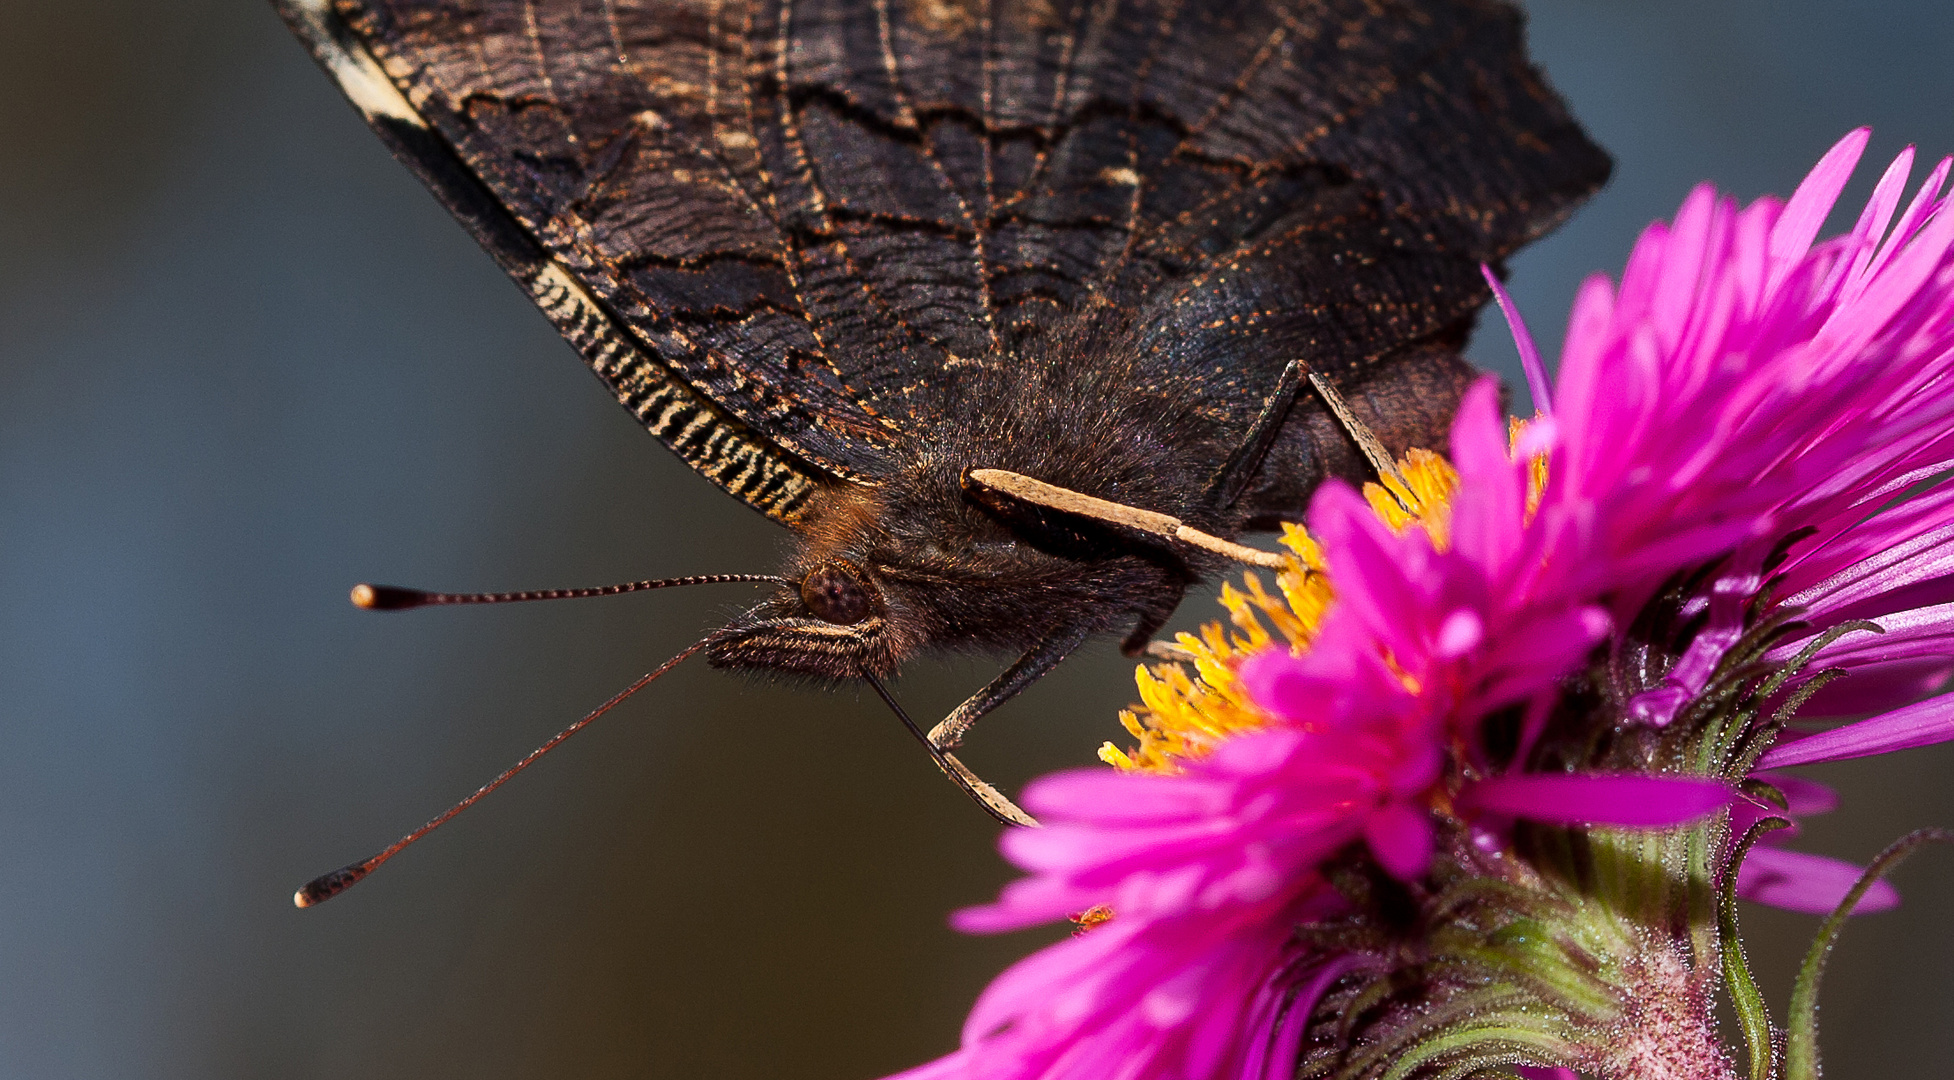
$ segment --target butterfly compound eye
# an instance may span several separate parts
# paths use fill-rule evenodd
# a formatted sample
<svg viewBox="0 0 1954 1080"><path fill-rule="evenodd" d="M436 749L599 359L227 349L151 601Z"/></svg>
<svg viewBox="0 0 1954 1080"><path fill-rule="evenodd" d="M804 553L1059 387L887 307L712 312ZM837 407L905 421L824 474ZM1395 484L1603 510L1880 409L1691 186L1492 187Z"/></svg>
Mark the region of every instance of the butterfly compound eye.
<svg viewBox="0 0 1954 1080"><path fill-rule="evenodd" d="M849 568L838 564L827 564L810 572L800 585L801 598L814 616L830 623L845 625L860 623L871 614L871 602L866 588Z"/></svg>

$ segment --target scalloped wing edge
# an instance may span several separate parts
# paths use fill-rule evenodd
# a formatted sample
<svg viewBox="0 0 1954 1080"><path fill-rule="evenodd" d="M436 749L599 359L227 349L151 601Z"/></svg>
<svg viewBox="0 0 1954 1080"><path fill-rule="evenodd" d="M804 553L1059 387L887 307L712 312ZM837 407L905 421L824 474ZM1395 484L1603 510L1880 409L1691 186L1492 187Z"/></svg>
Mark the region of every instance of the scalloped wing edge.
<svg viewBox="0 0 1954 1080"><path fill-rule="evenodd" d="M531 299L617 399L647 430L702 476L753 508L786 525L796 526L806 516L816 489L839 478L793 456L735 419L634 342L629 332L573 274L554 260L469 170L387 75L326 0L273 0L276 9L391 152L419 178Z"/></svg>

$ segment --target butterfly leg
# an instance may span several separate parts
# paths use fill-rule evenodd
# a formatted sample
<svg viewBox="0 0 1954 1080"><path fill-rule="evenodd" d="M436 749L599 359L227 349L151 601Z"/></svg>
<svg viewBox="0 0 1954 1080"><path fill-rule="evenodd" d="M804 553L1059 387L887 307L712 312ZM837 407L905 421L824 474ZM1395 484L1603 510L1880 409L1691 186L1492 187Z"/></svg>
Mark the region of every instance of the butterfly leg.
<svg viewBox="0 0 1954 1080"><path fill-rule="evenodd" d="M1137 625L1121 642L1121 654L1131 658L1154 655L1157 651L1155 646L1163 644L1153 640L1176 608L1185 591L1181 589L1174 592L1171 603L1143 613Z"/></svg>
<svg viewBox="0 0 1954 1080"><path fill-rule="evenodd" d="M1179 664L1194 664L1198 658L1196 653L1178 644L1157 640L1148 642L1145 648L1140 655L1148 659Z"/></svg>
<svg viewBox="0 0 1954 1080"><path fill-rule="evenodd" d="M931 746L943 752L957 748L975 722L1050 672L1086 639L1087 631L1083 628L1065 628L1053 634L1035 646L991 682L963 702L929 732L928 740Z"/></svg>
<svg viewBox="0 0 1954 1080"><path fill-rule="evenodd" d="M979 777L952 754L939 750L934 753L933 758L938 766L950 780L976 801L999 823L1027 827L1038 827L1040 823L991 785Z"/></svg>
<svg viewBox="0 0 1954 1080"><path fill-rule="evenodd" d="M957 707L950 715L929 732L925 742L940 770L996 818L1011 825L1036 826L1038 822L968 768L949 751L958 746L976 721L1051 671L1088 636L1084 628L1066 628L1054 634L1033 648L996 678Z"/></svg>
<svg viewBox="0 0 1954 1080"><path fill-rule="evenodd" d="M953 755L931 744L929 738L876 677L865 669L862 676L923 746L939 769L955 784L1002 824L1036 827L1039 823L994 787L977 776Z"/></svg>
<svg viewBox="0 0 1954 1080"><path fill-rule="evenodd" d="M1122 642L1121 651L1124 656L1180 663L1192 663L1196 655L1178 644L1154 639L1178 603L1182 593L1175 593L1173 607L1166 607L1159 611L1143 614L1141 620Z"/></svg>
<svg viewBox="0 0 1954 1080"><path fill-rule="evenodd" d="M1243 495L1280 431L1311 372L1307 362L1299 358L1290 361L1264 402L1261 410L1242 441L1209 482L1205 504L1216 510L1224 510L1234 505Z"/></svg>

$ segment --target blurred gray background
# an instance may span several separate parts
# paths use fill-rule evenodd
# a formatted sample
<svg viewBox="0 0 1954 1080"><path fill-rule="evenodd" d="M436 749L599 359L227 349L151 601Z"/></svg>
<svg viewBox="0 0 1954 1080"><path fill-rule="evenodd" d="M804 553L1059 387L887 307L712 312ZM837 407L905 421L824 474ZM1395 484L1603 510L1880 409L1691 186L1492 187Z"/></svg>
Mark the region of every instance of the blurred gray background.
<svg viewBox="0 0 1954 1080"><path fill-rule="evenodd" d="M287 899L305 878L371 851L467 791L743 602L744 586L565 604L375 616L350 608L345 589L364 578L453 589L530 587L772 567L784 534L682 468L613 404L521 296L373 138L265 5L237 0L9 0L0 7L0 1075L26 1077L793 1077L871 1080L952 1048L962 1014L988 977L1050 935L967 939L944 926L947 910L986 899L1011 875L994 853L995 828L942 781L874 699L752 685L696 665L683 668L351 894L308 913ZM1531 5L1537 57L1619 164L1615 181L1573 224L1516 261L1513 289L1551 355L1579 277L1620 265L1637 230L1707 177L1744 197L1787 190L1841 132L1870 122L1880 164L1909 139L1931 156L1954 150L1954 11L1945 2L1540 2ZM1827 980L1823 1021L1830 1076L1943 1076L1954 1009L1954 853L1928 851L1898 874L1908 906L1850 927ZM984 724L969 755L979 770L1013 787L1040 771L1088 762L1131 693L1130 666L1102 646ZM1945 748L1827 772L1847 790L1848 809L1809 829L1813 847L1861 859L1915 824L1954 822ZM1780 1005L1814 919L1746 912L1766 990ZM917 667L898 693L932 718L995 670L970 663ZM1495 321L1477 353L1512 376L1512 353Z"/></svg>

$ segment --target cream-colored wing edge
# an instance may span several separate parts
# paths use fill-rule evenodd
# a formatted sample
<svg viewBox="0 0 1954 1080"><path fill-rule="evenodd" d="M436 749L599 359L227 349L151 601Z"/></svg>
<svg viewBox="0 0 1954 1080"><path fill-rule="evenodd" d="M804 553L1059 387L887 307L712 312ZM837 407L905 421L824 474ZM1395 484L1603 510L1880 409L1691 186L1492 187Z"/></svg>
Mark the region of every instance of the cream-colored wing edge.
<svg viewBox="0 0 1954 1080"><path fill-rule="evenodd" d="M635 342L579 280L550 257L435 132L333 10L330 0L273 0L282 16L397 158L415 172L529 296L601 380L642 425L696 471L731 494L776 520L792 526L804 515L823 474L789 455L720 409Z"/></svg>

